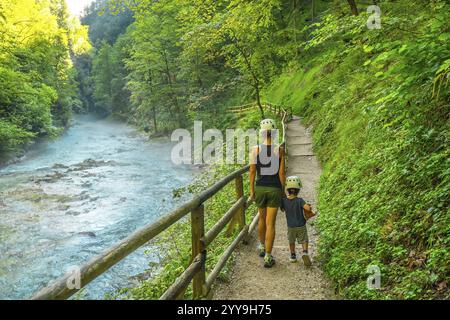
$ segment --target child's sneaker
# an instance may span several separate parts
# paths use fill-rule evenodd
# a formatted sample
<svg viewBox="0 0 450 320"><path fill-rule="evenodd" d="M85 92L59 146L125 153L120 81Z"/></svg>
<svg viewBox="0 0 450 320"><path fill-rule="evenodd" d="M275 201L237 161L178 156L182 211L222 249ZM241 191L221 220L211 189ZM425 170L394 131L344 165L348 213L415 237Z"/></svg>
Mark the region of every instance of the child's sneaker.
<svg viewBox="0 0 450 320"><path fill-rule="evenodd" d="M275 265L275 260L271 254L266 254L264 258L264 266L265 268L269 268L273 267L274 263Z"/></svg>
<svg viewBox="0 0 450 320"><path fill-rule="evenodd" d="M290 260L290 262L294 263L298 261L297 260L296 253L291 253Z"/></svg>
<svg viewBox="0 0 450 320"><path fill-rule="evenodd" d="M303 252L302 256L302 260L303 260L305 266L310 267L312 264L310 257L308 253L309 252Z"/></svg>
<svg viewBox="0 0 450 320"><path fill-rule="evenodd" d="M265 257L265 249L264 245L260 243L258 247L258 251L259 257Z"/></svg>

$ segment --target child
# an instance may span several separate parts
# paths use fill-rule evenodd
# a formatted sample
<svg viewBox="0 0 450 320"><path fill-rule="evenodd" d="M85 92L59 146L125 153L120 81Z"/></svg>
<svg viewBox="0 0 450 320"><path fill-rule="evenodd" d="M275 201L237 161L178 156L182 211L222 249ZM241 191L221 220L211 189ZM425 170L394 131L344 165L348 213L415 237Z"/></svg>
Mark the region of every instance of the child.
<svg viewBox="0 0 450 320"><path fill-rule="evenodd" d="M297 261L295 246L295 241L297 240L299 244L302 244L303 250L302 258L305 265L310 266L312 265L308 252L308 237L306 225L307 219L313 216L312 210L310 205L306 203L303 199L298 197L299 192L302 186L299 177L295 176L291 176L286 179L286 189L288 193L288 197L282 199L281 210L285 212L287 221L288 231L288 237L291 255L290 260L292 263Z"/></svg>

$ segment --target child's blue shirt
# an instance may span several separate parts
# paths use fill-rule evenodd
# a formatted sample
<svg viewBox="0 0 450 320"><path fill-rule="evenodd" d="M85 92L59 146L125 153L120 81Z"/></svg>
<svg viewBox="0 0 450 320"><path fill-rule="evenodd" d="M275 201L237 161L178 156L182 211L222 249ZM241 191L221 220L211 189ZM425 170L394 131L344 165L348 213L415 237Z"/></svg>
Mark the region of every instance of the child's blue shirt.
<svg viewBox="0 0 450 320"><path fill-rule="evenodd" d="M297 198L291 199L287 198L283 198L281 202L281 209L285 211L287 222L288 227L292 228L301 227L306 225L306 220L304 214L303 208L306 203L303 198Z"/></svg>

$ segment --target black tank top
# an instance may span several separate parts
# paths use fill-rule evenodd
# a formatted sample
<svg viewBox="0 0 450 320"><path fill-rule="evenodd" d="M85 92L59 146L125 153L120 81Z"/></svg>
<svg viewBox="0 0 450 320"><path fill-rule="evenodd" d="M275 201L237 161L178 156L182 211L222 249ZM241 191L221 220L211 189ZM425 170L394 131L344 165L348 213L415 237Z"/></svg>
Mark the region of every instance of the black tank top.
<svg viewBox="0 0 450 320"><path fill-rule="evenodd" d="M261 186L272 187L282 189L281 182L279 176L281 161L280 155L272 154L276 146L270 145L263 145L258 146L259 150L257 157L256 167L257 171L257 178L256 185ZM278 167L275 163L271 169L273 161L278 161Z"/></svg>

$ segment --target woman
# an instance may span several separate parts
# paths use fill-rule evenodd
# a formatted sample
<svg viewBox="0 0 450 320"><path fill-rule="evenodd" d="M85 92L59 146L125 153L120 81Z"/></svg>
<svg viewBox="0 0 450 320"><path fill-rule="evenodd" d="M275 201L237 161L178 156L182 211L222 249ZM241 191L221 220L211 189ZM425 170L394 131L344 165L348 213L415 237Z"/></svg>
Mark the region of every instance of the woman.
<svg viewBox="0 0 450 320"><path fill-rule="evenodd" d="M252 149L250 167L250 195L257 205L259 213L259 219L258 230L260 243L258 248L260 257L264 257L264 267L270 268L275 264L275 260L272 255L272 250L275 237L275 225L277 213L280 206L286 178L285 173L285 153L283 147L277 147L273 145L276 129L276 124L274 120L270 119L266 119L261 122L260 132L264 141L262 145L256 146ZM256 185L254 180L257 176Z"/></svg>

